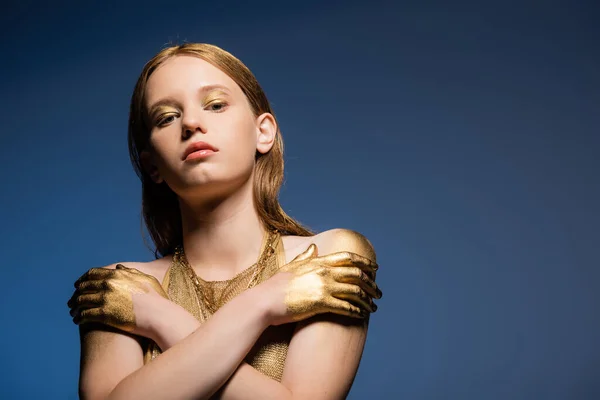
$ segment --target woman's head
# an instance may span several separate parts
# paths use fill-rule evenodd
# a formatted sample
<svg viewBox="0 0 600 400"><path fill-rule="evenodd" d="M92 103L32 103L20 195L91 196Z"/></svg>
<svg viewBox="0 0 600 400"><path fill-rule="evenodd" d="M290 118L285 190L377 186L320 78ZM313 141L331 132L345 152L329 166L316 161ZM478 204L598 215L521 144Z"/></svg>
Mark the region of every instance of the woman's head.
<svg viewBox="0 0 600 400"><path fill-rule="evenodd" d="M223 196L252 177L254 202L258 215L266 229L277 229L286 234L307 235L311 233L282 211L278 201L278 194L283 178L283 144L277 122L265 95L253 74L242 62L229 53L215 46L206 44L184 44L162 50L146 64L137 82L131 101L128 138L130 156L135 170L142 182L142 213L149 233L156 246L155 256L169 254L181 242L182 228L178 197L191 199L200 197ZM184 154L189 145L201 141L217 150L206 157L186 160Z"/></svg>

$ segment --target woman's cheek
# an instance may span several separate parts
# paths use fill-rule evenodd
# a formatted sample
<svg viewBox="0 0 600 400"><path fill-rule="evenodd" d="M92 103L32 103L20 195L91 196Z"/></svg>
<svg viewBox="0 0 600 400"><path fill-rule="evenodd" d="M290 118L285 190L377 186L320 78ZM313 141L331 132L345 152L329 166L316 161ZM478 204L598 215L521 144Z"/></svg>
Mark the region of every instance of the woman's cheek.
<svg viewBox="0 0 600 400"><path fill-rule="evenodd" d="M255 159L255 154L256 150L252 143L246 141L242 143L239 142L230 155L232 156L228 159L229 170L234 170L237 172L233 173L238 176L248 176L251 174L254 167Z"/></svg>

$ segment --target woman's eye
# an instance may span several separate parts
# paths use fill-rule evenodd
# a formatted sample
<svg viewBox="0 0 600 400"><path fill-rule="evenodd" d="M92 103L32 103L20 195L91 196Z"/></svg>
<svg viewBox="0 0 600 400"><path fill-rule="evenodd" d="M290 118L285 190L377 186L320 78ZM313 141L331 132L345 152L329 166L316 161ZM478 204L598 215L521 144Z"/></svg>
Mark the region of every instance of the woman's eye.
<svg viewBox="0 0 600 400"><path fill-rule="evenodd" d="M161 119L159 119L157 125L159 126L172 122L175 117L175 115L169 115Z"/></svg>
<svg viewBox="0 0 600 400"><path fill-rule="evenodd" d="M218 112L224 111L225 108L227 104L225 103L213 103L208 106L211 111Z"/></svg>

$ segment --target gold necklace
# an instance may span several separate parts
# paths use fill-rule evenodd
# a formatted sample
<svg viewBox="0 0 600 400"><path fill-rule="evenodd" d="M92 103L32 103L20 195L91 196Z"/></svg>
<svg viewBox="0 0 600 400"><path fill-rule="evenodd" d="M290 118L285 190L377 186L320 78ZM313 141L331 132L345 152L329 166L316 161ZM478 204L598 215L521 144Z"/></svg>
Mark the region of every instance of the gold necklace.
<svg viewBox="0 0 600 400"><path fill-rule="evenodd" d="M209 311L212 316L217 310L217 306L211 303L204 292L198 277L194 270L189 263L182 246L178 246L175 250L175 256L174 261L183 265L187 271L189 277L194 284L195 289L205 308ZM256 285L267 264L268 259L275 253L274 243L278 236L278 230L268 231L268 236L257 261L253 266L255 266L253 274L247 286L248 289ZM239 274L229 280L230 281L234 281ZM228 288L226 287L223 292Z"/></svg>

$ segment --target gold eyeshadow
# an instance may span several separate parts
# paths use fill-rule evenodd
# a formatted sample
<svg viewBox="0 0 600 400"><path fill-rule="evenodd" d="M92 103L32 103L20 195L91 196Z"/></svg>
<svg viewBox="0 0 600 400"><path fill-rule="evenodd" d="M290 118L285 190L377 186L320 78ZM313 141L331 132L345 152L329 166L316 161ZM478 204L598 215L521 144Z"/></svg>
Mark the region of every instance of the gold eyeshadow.
<svg viewBox="0 0 600 400"><path fill-rule="evenodd" d="M163 118L162 114L164 114L169 111L176 111L176 105L162 104L153 107L152 113L149 118L153 125L156 125L159 121L157 120ZM207 105L211 102L220 99L224 97L229 97L229 93L221 89L216 88L211 90L203 97L202 102L203 106Z"/></svg>
<svg viewBox="0 0 600 400"><path fill-rule="evenodd" d="M210 102L221 97L227 97L229 93L224 92L223 90L215 89L211 91L205 96L204 97L202 103L205 104Z"/></svg>

